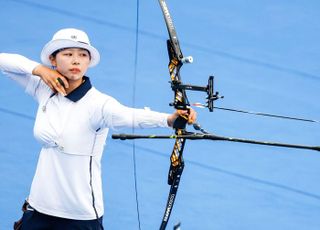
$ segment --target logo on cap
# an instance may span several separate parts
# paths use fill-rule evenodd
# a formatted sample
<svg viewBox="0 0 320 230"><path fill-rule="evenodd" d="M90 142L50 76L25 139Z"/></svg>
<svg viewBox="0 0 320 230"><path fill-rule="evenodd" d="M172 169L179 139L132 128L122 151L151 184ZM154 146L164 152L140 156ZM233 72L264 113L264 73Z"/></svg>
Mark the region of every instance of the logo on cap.
<svg viewBox="0 0 320 230"><path fill-rule="evenodd" d="M76 40L77 38L77 36L75 35L71 35L71 39Z"/></svg>

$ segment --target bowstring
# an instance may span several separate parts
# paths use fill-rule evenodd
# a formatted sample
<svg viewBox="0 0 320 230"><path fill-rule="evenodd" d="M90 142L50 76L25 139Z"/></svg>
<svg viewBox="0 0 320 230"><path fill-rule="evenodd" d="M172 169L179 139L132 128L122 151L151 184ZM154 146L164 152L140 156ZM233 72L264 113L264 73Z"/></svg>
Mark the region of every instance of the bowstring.
<svg viewBox="0 0 320 230"><path fill-rule="evenodd" d="M135 46L134 67L133 82L133 86L132 91L133 89L132 104L133 108L135 108L136 96L136 89L137 73L138 63L139 37L139 12L140 4L139 0L137 0L136 3L136 20L135 41ZM134 184L135 192L136 208L138 223L139 230L141 230L141 224L140 217L138 193L137 184L137 172L136 153L135 140L133 140L133 142L132 147L133 145L132 152L133 164ZM135 131L134 122L135 118L133 113L133 119L132 132L134 135Z"/></svg>

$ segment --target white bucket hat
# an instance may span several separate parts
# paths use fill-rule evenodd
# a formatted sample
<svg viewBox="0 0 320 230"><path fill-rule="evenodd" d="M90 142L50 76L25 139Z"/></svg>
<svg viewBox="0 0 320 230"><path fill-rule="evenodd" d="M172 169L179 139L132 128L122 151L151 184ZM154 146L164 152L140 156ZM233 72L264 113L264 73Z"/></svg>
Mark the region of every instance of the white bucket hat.
<svg viewBox="0 0 320 230"><path fill-rule="evenodd" d="M86 33L83 31L77 29L71 28L65 28L67 29L62 29L55 33L53 36L52 40L47 43L42 50L41 55L41 61L46 65L51 67L51 63L49 58L51 54L60 49L67 48L81 48L85 49L89 51L91 56L91 61L89 67L92 67L98 64L100 60L100 55L97 49L92 46L91 45L88 37Z"/></svg>

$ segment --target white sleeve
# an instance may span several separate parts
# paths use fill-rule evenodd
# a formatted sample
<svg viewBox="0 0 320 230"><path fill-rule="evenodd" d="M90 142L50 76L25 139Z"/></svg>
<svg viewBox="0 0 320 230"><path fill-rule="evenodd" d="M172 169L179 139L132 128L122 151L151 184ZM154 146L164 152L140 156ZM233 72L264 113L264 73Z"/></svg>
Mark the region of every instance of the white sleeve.
<svg viewBox="0 0 320 230"><path fill-rule="evenodd" d="M103 107L103 114L105 126L107 126L113 129L117 129L126 127L145 128L169 127L167 121L169 114L157 112L145 109L138 109L127 107L121 104L116 100L112 98L112 99L107 100Z"/></svg>
<svg viewBox="0 0 320 230"><path fill-rule="evenodd" d="M33 69L38 65L40 64L27 58L21 55L16 54L0 53L0 69L5 72L13 73L18 74L32 74Z"/></svg>
<svg viewBox="0 0 320 230"><path fill-rule="evenodd" d="M39 101L39 96L43 94L49 94L50 88L46 86L38 76L32 75L32 72L35 67L39 65L39 63L31 60L21 55L16 54L0 53L0 69L4 74L8 76L15 81L24 88L27 93L34 97ZM38 88L43 88L43 92L39 92Z"/></svg>

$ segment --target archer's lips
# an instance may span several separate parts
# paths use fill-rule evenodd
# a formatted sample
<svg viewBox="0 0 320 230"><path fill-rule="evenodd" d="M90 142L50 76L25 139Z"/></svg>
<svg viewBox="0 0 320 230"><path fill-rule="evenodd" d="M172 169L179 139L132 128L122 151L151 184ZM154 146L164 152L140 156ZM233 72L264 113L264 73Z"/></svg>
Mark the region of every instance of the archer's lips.
<svg viewBox="0 0 320 230"><path fill-rule="evenodd" d="M69 72L76 74L81 72L81 70L77 68L73 68L68 70L71 71Z"/></svg>

